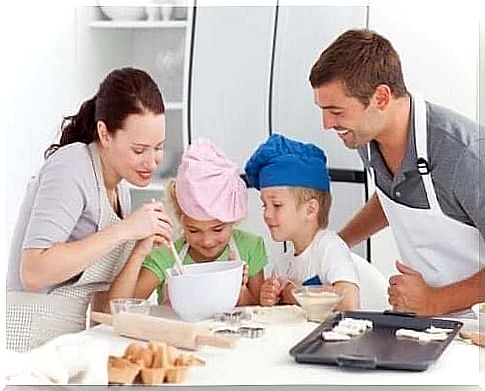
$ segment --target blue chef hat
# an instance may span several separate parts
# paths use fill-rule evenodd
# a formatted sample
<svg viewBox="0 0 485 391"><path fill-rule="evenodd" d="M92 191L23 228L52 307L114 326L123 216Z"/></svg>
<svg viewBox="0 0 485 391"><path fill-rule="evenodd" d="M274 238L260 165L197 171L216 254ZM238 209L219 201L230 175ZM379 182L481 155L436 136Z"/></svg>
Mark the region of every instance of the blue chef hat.
<svg viewBox="0 0 485 391"><path fill-rule="evenodd" d="M265 143L261 144L246 163L245 170L249 184L259 190L266 187L277 186L304 187L326 191L330 191L330 180L326 164L326 156L323 150L310 143L307 144L290 139L278 134L272 134Z"/></svg>

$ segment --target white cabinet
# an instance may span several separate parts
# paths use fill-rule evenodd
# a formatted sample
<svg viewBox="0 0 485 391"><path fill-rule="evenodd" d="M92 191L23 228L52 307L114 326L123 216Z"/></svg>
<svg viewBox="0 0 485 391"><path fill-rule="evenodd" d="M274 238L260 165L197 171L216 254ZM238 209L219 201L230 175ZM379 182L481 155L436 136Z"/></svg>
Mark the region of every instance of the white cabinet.
<svg viewBox="0 0 485 391"><path fill-rule="evenodd" d="M96 85L111 69L129 66L142 69L148 72L158 85L164 98L167 124L167 138L164 158L157 170L152 184L145 189L131 188L133 208L153 198L161 199L166 179L175 175L182 151L187 144L186 114L187 102L186 84L190 46L192 6L185 6L182 13L183 20L108 20L99 7L78 7L80 53L79 58L82 63L82 69L87 70L87 74L83 75L83 81L87 79L92 91L96 91ZM177 16L174 11L171 16ZM116 7L119 11L123 7Z"/></svg>

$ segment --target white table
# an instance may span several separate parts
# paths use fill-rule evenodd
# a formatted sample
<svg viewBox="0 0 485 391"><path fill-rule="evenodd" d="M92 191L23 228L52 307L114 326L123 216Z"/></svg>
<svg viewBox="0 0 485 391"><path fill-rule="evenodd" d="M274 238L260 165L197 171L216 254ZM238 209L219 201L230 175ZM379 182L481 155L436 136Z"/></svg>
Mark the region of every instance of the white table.
<svg viewBox="0 0 485 391"><path fill-rule="evenodd" d="M264 336L258 339L240 338L234 349L223 349L204 347L197 352L197 356L205 360L207 365L200 367L190 367L184 385L264 385L289 384L378 385L456 385L485 386L485 349L470 345L457 339L450 344L439 359L424 372L385 370L361 370L310 364L299 364L288 354L289 349L313 330L317 325L309 321L297 324L267 326ZM120 356L131 339L117 336L111 326L99 325L81 333L109 343L111 354ZM477 321L466 319L464 329L477 329Z"/></svg>

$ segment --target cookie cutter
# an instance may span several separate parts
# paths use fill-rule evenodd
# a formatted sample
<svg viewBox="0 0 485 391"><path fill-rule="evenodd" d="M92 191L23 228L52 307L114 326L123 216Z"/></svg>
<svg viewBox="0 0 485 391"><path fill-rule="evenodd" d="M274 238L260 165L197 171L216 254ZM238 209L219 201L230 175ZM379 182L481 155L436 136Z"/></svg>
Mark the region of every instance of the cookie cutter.
<svg viewBox="0 0 485 391"><path fill-rule="evenodd" d="M253 327L246 326L238 328L238 331L242 337L251 338L251 339L255 338L259 338L263 336L264 332L264 328L260 327Z"/></svg>
<svg viewBox="0 0 485 391"><path fill-rule="evenodd" d="M218 334L238 336L251 339L258 338L262 337L264 333L264 328L260 327L256 327L244 326L236 329L223 329L215 330L214 333Z"/></svg>
<svg viewBox="0 0 485 391"><path fill-rule="evenodd" d="M245 311L240 310L236 310L231 312L226 312L219 314L214 315L214 320L225 323L230 324L237 324L241 322L241 320L250 320L251 318L251 314Z"/></svg>

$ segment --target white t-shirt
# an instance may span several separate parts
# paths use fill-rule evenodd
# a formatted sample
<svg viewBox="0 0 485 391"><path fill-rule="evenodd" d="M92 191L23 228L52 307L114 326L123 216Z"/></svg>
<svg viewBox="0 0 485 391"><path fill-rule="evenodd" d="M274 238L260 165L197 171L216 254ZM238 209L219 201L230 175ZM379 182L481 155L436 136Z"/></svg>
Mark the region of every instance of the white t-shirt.
<svg viewBox="0 0 485 391"><path fill-rule="evenodd" d="M350 250L344 241L333 231L326 229L317 232L313 240L305 250L300 255L294 255L293 249L284 254L281 260L275 265L274 270L275 276L284 276L299 284L301 284L308 279L318 275L323 285L332 284L339 281L343 281L353 283L358 286L358 276L356 267L352 259Z"/></svg>

